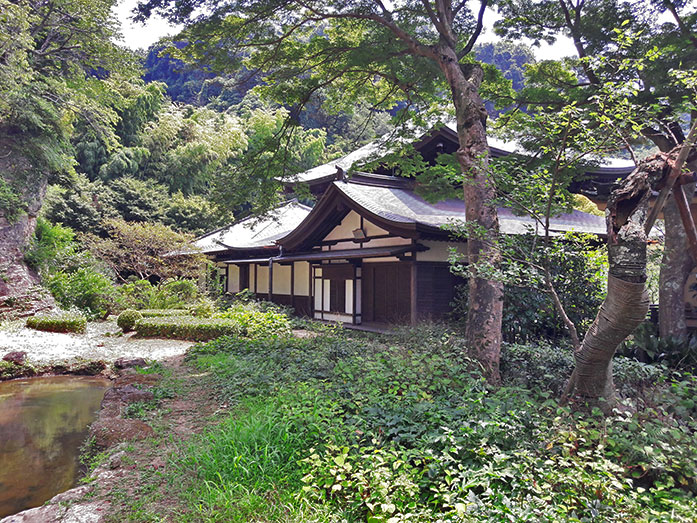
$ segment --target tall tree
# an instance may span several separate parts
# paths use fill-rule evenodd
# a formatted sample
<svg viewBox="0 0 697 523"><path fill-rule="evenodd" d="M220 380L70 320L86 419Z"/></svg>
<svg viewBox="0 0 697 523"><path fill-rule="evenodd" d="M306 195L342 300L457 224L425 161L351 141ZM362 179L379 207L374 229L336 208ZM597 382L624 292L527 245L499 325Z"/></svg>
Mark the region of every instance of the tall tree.
<svg viewBox="0 0 697 523"><path fill-rule="evenodd" d="M496 209L493 203L494 189L488 175L488 150L486 136L487 112L478 92L485 72L474 59L472 50L482 30L487 0L410 0L394 3L377 0L264 0L256 2L237 0L215 0L211 2L173 2L169 0L150 0L139 5L139 16L142 20L156 11L174 21L188 23L182 39L192 43L180 52L220 70L235 68L234 57L242 58L249 71L266 71L264 91L292 107L291 120L297 117L300 108L311 99L313 93L331 84L336 88L330 102L337 105L353 103L358 96L367 97L376 108L391 108L398 99L407 100L407 107L433 107L437 98L449 93L449 106L455 116L459 140L458 161L465 178L464 191L469 226L468 257L471 264L483 259L495 264L498 258L496 243L499 227ZM466 336L471 353L480 361L491 380L497 381L501 338L502 284L473 276L469 282L469 299Z"/></svg>
<svg viewBox="0 0 697 523"><path fill-rule="evenodd" d="M552 42L561 34L571 38L577 53L577 64L584 77L579 83L558 86L568 91L576 91L576 98L592 101L599 89L610 88L626 93L626 101L635 109L631 125L637 125L642 135L664 153L683 143L690 118L695 121L697 114L689 105L689 91L677 76L668 74L670 70L694 70L697 66L697 10L694 3L681 0L643 0L639 1L613 0L580 1L576 0L506 0L500 4L505 18L497 25L500 32L514 39L522 35ZM676 205L671 197L664 210L666 233L664 257L661 269L659 298L660 306L660 331L662 336L685 337L686 329L683 289L693 263L684 247L687 241ZM694 184L682 187L688 199L694 194ZM690 170L697 170L697 164L693 161L688 164ZM659 59L647 60L642 58L652 56Z"/></svg>
<svg viewBox="0 0 697 523"><path fill-rule="evenodd" d="M111 10L114 2L110 0L0 0L0 173L0 270L3 275L0 287L0 299L28 295L30 287L37 282L36 276L23 261L24 251L33 232L46 187L50 180L71 174L73 165L70 138L76 121L82 119L109 144L114 143L116 137L109 131L116 122L117 114L106 102L107 96L103 87L104 77L129 71L131 63L126 55L118 51L112 40L116 33L116 25Z"/></svg>

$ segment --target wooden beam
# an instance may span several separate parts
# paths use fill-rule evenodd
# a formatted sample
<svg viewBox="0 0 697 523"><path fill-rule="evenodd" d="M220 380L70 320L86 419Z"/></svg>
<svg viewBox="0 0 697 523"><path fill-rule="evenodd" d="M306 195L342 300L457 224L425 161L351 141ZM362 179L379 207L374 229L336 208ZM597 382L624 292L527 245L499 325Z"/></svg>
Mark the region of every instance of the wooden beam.
<svg viewBox="0 0 697 523"><path fill-rule="evenodd" d="M681 185L676 185L673 190L674 197L686 232L688 242L688 247L694 262L697 263L697 228L694 221L687 198Z"/></svg>

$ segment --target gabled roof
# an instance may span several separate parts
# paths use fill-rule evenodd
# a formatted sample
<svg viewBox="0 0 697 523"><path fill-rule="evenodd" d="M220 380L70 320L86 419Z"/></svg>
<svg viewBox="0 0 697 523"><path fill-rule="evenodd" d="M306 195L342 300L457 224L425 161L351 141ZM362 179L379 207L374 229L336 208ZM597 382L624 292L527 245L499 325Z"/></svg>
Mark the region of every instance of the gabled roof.
<svg viewBox="0 0 697 523"><path fill-rule="evenodd" d="M450 234L441 227L453 222L465 222L465 202L456 198L435 203L427 202L412 190L388 184L371 185L354 180L333 182L309 215L291 232L277 241L288 250L308 248L321 239L352 210L394 234L414 238L423 235L447 239ZM573 210L575 211L551 219L552 233L577 232L606 235L606 227L604 218ZM500 231L505 234L526 234L535 230L535 221L527 216L518 216L506 208L499 208Z"/></svg>
<svg viewBox="0 0 697 523"><path fill-rule="evenodd" d="M386 135L344 156L308 170L287 179L286 183L303 183L311 186L336 179L337 170L347 171L363 162L375 160L408 142L405 138ZM586 175L593 179L582 186L577 182L579 192L594 194L596 178L601 185L611 186L618 178L622 178L631 173L635 166L631 160L618 158L609 158L601 161L599 166L589 170ZM446 141L444 152L454 152L458 145L458 138L455 124L451 122L425 134L413 142L416 150L428 155L433 152L435 144L441 145L442 139ZM492 136L487 136L490 153L493 157L500 157L513 154L530 155L535 151L525 150L518 142L502 140ZM605 193L602 189L598 192Z"/></svg>
<svg viewBox="0 0 697 523"><path fill-rule="evenodd" d="M308 206L301 204L296 200L292 200L274 209L262 218L249 217L199 237L194 242L194 246L204 253L211 253L231 250L276 248L276 240L286 235L307 217L311 210Z"/></svg>

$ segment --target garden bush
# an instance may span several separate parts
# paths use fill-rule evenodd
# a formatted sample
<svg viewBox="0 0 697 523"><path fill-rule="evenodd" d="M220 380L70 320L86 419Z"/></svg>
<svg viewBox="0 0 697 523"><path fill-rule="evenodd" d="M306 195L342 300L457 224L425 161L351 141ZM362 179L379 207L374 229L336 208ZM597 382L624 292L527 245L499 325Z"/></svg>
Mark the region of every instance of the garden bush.
<svg viewBox="0 0 697 523"><path fill-rule="evenodd" d="M287 335L291 333L292 324L287 312L281 310L275 307L268 306L263 303L253 303L240 303L234 304L225 311L215 314L214 318L228 319L232 320L244 327L244 335L251 337L257 337Z"/></svg>
<svg viewBox="0 0 697 523"><path fill-rule="evenodd" d="M185 309L142 309L138 311L144 317L161 317L182 316L186 316L189 312Z"/></svg>
<svg viewBox="0 0 697 523"><path fill-rule="evenodd" d="M185 309L199 299L200 294L196 284L193 280L181 279L171 279L163 281L156 285L151 284L148 280L141 279L131 281L122 285L118 289L118 302L123 309L133 309L137 310L150 309L164 310L169 309Z"/></svg>
<svg viewBox="0 0 697 523"><path fill-rule="evenodd" d="M274 310L260 311L253 306L245 304L238 304L224 312L218 313L210 318L186 316L173 316L145 317L137 322L135 327L139 336L150 337L162 337L198 341L207 341L224 335L266 338L289 335L291 331L291 323L287 316Z"/></svg>
<svg viewBox="0 0 697 523"><path fill-rule="evenodd" d="M124 333L132 331L137 321L143 318L142 314L136 310L128 309L121 313L117 319L117 325L121 328Z"/></svg>
<svg viewBox="0 0 697 523"><path fill-rule="evenodd" d="M104 318L109 314L112 308L114 293L114 285L111 279L94 267L88 265L79 268L73 272L61 270L48 274L44 279L45 285L51 292L58 303L65 308L77 308L91 318Z"/></svg>
<svg viewBox="0 0 697 523"><path fill-rule="evenodd" d="M39 315L28 318L26 322L26 327L42 331L69 333L83 333L86 331L87 319L82 315L74 313L57 315Z"/></svg>
<svg viewBox="0 0 697 523"><path fill-rule="evenodd" d="M197 318L189 316L164 316L160 317L146 317L136 322L135 329L140 337L156 337L195 341L205 341L226 335L240 336L244 334L244 327L233 320L222 318Z"/></svg>

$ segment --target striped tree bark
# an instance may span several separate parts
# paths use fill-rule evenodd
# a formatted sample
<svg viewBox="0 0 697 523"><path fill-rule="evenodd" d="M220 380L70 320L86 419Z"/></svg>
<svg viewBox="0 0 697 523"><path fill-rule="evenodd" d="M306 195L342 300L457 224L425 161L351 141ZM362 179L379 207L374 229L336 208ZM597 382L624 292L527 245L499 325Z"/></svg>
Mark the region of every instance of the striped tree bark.
<svg viewBox="0 0 697 523"><path fill-rule="evenodd" d="M563 401L574 398L609 408L615 403L616 397L612 374L612 359L618 347L646 317L649 301L646 289L647 234L645 230L652 191L660 189L675 164L679 148L669 153L659 153L642 161L610 196L606 212L609 271L607 296L581 345L575 352L575 367L564 394Z"/></svg>

